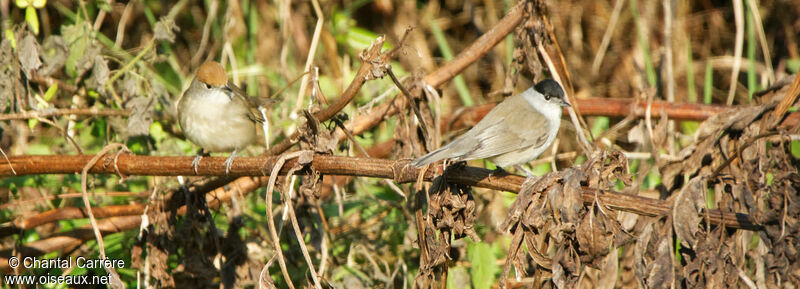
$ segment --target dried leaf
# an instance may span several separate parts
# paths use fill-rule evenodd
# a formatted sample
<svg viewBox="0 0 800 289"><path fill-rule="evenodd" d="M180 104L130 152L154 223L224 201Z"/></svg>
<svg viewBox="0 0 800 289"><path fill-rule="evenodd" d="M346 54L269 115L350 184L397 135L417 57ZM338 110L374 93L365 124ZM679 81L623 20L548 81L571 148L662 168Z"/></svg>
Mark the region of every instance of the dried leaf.
<svg viewBox="0 0 800 289"><path fill-rule="evenodd" d="M94 56L93 52L100 52L98 51L90 50L92 39L88 26L84 22L80 22L74 25L62 25L62 34L65 38L65 42L69 45L69 53L65 64L67 74L71 77L75 78L82 74L92 66L91 64L87 65L83 59L87 58L89 55Z"/></svg>
<svg viewBox="0 0 800 289"><path fill-rule="evenodd" d="M91 76L88 80L90 87L102 94L106 93L105 92L105 86L109 78L109 69L106 60L100 55L95 55L95 56L92 62L94 63Z"/></svg>
<svg viewBox="0 0 800 289"><path fill-rule="evenodd" d="M652 263L647 266L648 273L646 281L649 288L670 288L674 277L674 272L672 264L672 253L670 249L670 245L671 238L662 238L658 246L657 253L657 258Z"/></svg>
<svg viewBox="0 0 800 289"><path fill-rule="evenodd" d="M174 32L179 32L180 28L177 26L173 20L163 17L155 24L154 31L154 41L166 41L173 44L176 36Z"/></svg>
<svg viewBox="0 0 800 289"><path fill-rule="evenodd" d="M133 97L137 97L140 93L139 77L132 73L129 72L124 74L122 78L114 82L118 93L122 95L122 100L127 100Z"/></svg>
<svg viewBox="0 0 800 289"><path fill-rule="evenodd" d="M594 288L603 289L611 289L615 288L617 278L619 269L619 257L615 254L609 254L605 257L604 264L601 268L600 277L596 283ZM615 252L618 250L615 248L611 248L610 252Z"/></svg>
<svg viewBox="0 0 800 289"><path fill-rule="evenodd" d="M647 142L647 136L645 124L644 122L639 122L638 124L630 129L627 136L629 142L637 144L643 147L648 147L650 142Z"/></svg>
<svg viewBox="0 0 800 289"><path fill-rule="evenodd" d="M694 248L696 241L695 235L697 232L701 220L700 213L704 206L706 191L706 184L705 177L699 176L690 180L688 184L679 192L675 199L673 207L673 225L676 234L679 238L683 246L690 248Z"/></svg>
<svg viewBox="0 0 800 289"><path fill-rule="evenodd" d="M19 77L18 70L12 65L0 65L0 111L4 111L6 109L13 99L16 85L19 81ZM4 63L8 64L14 62L14 57L11 42L4 37L0 43L0 63Z"/></svg>
<svg viewBox="0 0 800 289"><path fill-rule="evenodd" d="M152 112L154 108L154 99L150 97L136 97L125 104L125 108L131 110L131 114L128 120L127 130L124 135L127 137L142 135L148 135L150 126L153 122Z"/></svg>
<svg viewBox="0 0 800 289"><path fill-rule="evenodd" d="M548 197L551 206L555 212L559 212L562 222L577 224L580 220L579 214L583 206L582 193L580 183L586 178L586 174L578 169L573 168L566 171L563 175L564 181L565 183L562 190L556 190L552 189L548 191Z"/></svg>
<svg viewBox="0 0 800 289"><path fill-rule="evenodd" d="M705 138L717 136L719 132L731 128L739 131L743 130L745 126L750 124L766 110L772 108L776 104L767 104L769 105L752 106L750 107L736 108L731 111L716 114L700 124L695 134L695 140L701 140Z"/></svg>
<svg viewBox="0 0 800 289"><path fill-rule="evenodd" d="M40 55L43 60L43 67L39 70L39 74L43 76L49 76L59 71L64 67L68 57L69 49L63 37L59 35L51 35L46 38L42 46L41 45Z"/></svg>
<svg viewBox="0 0 800 289"><path fill-rule="evenodd" d="M608 255L612 240L612 233L606 229L605 223L594 215L586 213L576 229L576 238L578 242L580 251L587 256L581 261L595 263L594 265L600 265L596 263L603 260L602 258Z"/></svg>
<svg viewBox="0 0 800 289"><path fill-rule="evenodd" d="M39 55L39 45L35 37L30 34L26 34L23 38L18 44L18 56L20 63L22 69L27 78L31 78L31 71L35 71L39 69L42 65Z"/></svg>
<svg viewBox="0 0 800 289"><path fill-rule="evenodd" d="M470 275L464 267L460 266L455 266L448 270L447 280L448 288L464 289L468 289L473 288L470 284L475 281L470 279ZM476 288L483 288L481 287L473 287Z"/></svg>
<svg viewBox="0 0 800 289"><path fill-rule="evenodd" d="M647 250L651 240L653 236L653 223L649 223L645 225L638 237L634 249L634 270L636 277L640 280L644 280L647 270L647 264L650 260L647 260L648 251Z"/></svg>

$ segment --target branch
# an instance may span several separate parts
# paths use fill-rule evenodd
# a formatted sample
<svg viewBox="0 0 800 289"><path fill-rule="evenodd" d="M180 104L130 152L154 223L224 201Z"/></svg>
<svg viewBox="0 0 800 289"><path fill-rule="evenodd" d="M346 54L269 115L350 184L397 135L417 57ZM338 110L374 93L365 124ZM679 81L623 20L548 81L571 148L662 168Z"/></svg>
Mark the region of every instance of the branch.
<svg viewBox="0 0 800 289"><path fill-rule="evenodd" d="M111 109L87 108L64 108L62 109L47 109L36 111L28 111L20 113L0 114L0 121L7 120L13 120L32 119L41 117L45 117L65 115L78 115L101 116L123 116L127 117L131 114L131 110Z"/></svg>
<svg viewBox="0 0 800 289"><path fill-rule="evenodd" d="M78 246L89 240L94 239L94 235L91 225L85 225L77 229L67 232L54 235L48 238L21 245L16 249L16 253L22 256L39 256L51 252L69 250ZM124 217L116 217L100 220L98 222L98 229L105 235L109 235L133 229L138 228L141 223L141 216L126 216ZM14 249L5 249L0 251L0 272L6 273L10 271L8 258L12 256Z"/></svg>
<svg viewBox="0 0 800 289"><path fill-rule="evenodd" d="M589 99L578 99L577 102L580 112L584 116L625 117L631 115L641 118L645 117L647 102L639 102L634 99L591 98ZM669 119L684 121L703 121L716 114L738 108L734 106L697 104L689 103L675 103L664 101L653 101L651 110L655 113L659 113L663 110ZM492 103L468 108L456 114L444 117L441 130L446 131L450 128L457 128L478 123L496 104ZM783 121L783 126L790 126L800 124L800 113L796 112L789 114Z"/></svg>
<svg viewBox="0 0 800 289"><path fill-rule="evenodd" d="M45 224L61 220L78 219L88 218L88 213L84 207L65 207L47 211L33 216L23 218L4 224L0 224L0 237L4 237L20 231L30 229ZM113 205L102 207L93 208L92 210L96 218L101 218L136 215L141 215L146 205L138 204L132 204L130 205Z"/></svg>
<svg viewBox="0 0 800 289"><path fill-rule="evenodd" d="M456 58L425 77L423 81L432 86L437 87L453 78L467 67L482 57L492 49L495 45L501 41L518 26L522 19L524 8L526 1L519 1L516 5L512 7L504 17L493 27L476 40L467 48L456 56Z"/></svg>
<svg viewBox="0 0 800 289"><path fill-rule="evenodd" d="M361 54L362 64L353 80L350 84L342 93L337 102L329 106L324 109L313 114L315 118L322 122L330 119L345 107L356 95L360 89L367 80L373 79L372 74L376 67L382 67L383 64L388 62L388 56L380 53L384 41L384 37L379 37ZM297 142L299 132L294 133L279 143L273 146L267 151L266 155L276 155L286 151Z"/></svg>
<svg viewBox="0 0 800 289"><path fill-rule="evenodd" d="M420 170L409 165L409 160L394 160L323 155L315 155L310 165L297 172L299 174L308 174L313 170L325 175L359 176L392 179L399 183L415 182ZM88 172L97 174L151 175L164 176L193 175L192 161L193 157L178 157L119 155L117 159L118 172L112 164L116 154L106 154ZM665 216L671 213L671 202L654 199L583 187L583 197L585 204L591 204L596 196L610 208L646 216ZM87 155L75 156L18 156L9 158L18 175L43 174L74 174L80 172L93 156ZM474 167L452 168L448 173L449 181L472 186L518 193L525 178L514 175L490 175L494 171ZM258 175L268 176L279 157L241 157L236 159L231 167L230 176ZM761 227L744 214L716 211L710 211L710 223L729 227L753 230L757 230ZM201 175L225 176L225 157L205 157L197 169ZM267 181L262 178L244 178L239 189L246 192L263 185ZM429 182L441 175L441 167L434 167L425 171L424 180ZM295 158L286 162L279 174L285 174L291 168L297 165ZM212 196L224 201L226 192L222 187L212 191ZM10 176L11 170L6 166L0 166L0 176Z"/></svg>

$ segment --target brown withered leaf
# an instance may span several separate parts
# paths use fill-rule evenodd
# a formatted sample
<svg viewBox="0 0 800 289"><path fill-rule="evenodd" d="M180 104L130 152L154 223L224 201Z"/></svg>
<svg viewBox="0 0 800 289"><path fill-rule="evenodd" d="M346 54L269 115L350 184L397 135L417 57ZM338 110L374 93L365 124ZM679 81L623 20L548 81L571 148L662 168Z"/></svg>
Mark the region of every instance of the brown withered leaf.
<svg viewBox="0 0 800 289"><path fill-rule="evenodd" d="M631 128L628 132L627 138L628 142L634 143L646 148L649 147L649 142L647 142L647 132L645 123L641 120L638 124Z"/></svg>
<svg viewBox="0 0 800 289"><path fill-rule="evenodd" d="M613 189L617 180L621 181L628 187L632 182L632 178L628 168L628 161L622 152L618 151L595 151L592 158L581 166L586 175L586 186L599 189Z"/></svg>
<svg viewBox="0 0 800 289"><path fill-rule="evenodd" d="M51 35L46 37L41 47L40 55L43 60L43 67L38 71L41 76L49 76L61 70L66 64L69 49L63 37L59 35Z"/></svg>
<svg viewBox="0 0 800 289"><path fill-rule="evenodd" d="M648 288L670 288L674 277L674 272L672 262L672 253L670 245L671 238L662 238L659 243L657 251L655 252L657 257L647 266L647 274L646 281Z"/></svg>
<svg viewBox="0 0 800 289"><path fill-rule="evenodd" d="M567 245L561 245L556 250L553 260L553 280L557 288L574 288L580 276L578 269L583 267L582 266L580 259L574 247ZM555 273L559 270L559 274Z"/></svg>
<svg viewBox="0 0 800 289"><path fill-rule="evenodd" d="M174 32L179 32L180 28L176 25L174 20L164 17L163 17L154 25L154 40L159 41L166 41L171 43L175 43L174 42L176 36Z"/></svg>
<svg viewBox="0 0 800 289"><path fill-rule="evenodd" d="M503 222L499 227L504 232L508 232L520 221L520 217L526 212L533 201L543 192L548 188L557 182L561 178L555 173L549 173L534 181L533 179L527 179L523 184L519 194L510 207L507 216Z"/></svg>
<svg viewBox="0 0 800 289"><path fill-rule="evenodd" d="M702 219L700 213L704 206L706 191L706 181L704 176L698 176L691 179L687 185L678 193L673 204L672 223L676 234L684 247L694 248L696 240L695 235Z"/></svg>
<svg viewBox="0 0 800 289"><path fill-rule="evenodd" d="M611 247L613 234L605 225L605 221L590 212L584 215L580 223L576 229L576 236L579 246L579 251L584 254L581 259L581 261L599 269L601 263L609 252L609 248Z"/></svg>
<svg viewBox="0 0 800 289"><path fill-rule="evenodd" d="M599 269L601 270L599 278L595 284L594 288L601 289L611 289L615 288L617 278L619 270L619 258L617 254L616 255L617 248L613 246L610 250L614 254L608 254L604 259L603 266Z"/></svg>
<svg viewBox="0 0 800 289"><path fill-rule="evenodd" d="M636 276L639 281L643 280L646 276L647 269L647 265L650 261L648 247L653 245L649 243L654 236L653 228L654 224L653 223L649 223L644 226L638 237L634 247L634 272Z"/></svg>
<svg viewBox="0 0 800 289"><path fill-rule="evenodd" d="M27 33L18 44L17 50L18 54L18 58L20 63L21 68L23 72L27 78L31 78L31 72L39 69L42 65L42 63L39 54L39 44L35 37L31 34Z"/></svg>
<svg viewBox="0 0 800 289"><path fill-rule="evenodd" d="M19 84L19 71L12 65L2 65L0 68L0 111L4 111L13 99L14 95L15 87L22 87ZM0 63L12 63L15 57L9 40L3 37L0 41Z"/></svg>
<svg viewBox="0 0 800 289"><path fill-rule="evenodd" d="M128 137L143 135L149 135L149 128L153 121L152 112L155 106L155 100L151 97L136 97L127 102L124 107L131 110L131 114L128 119L127 128L124 135Z"/></svg>
<svg viewBox="0 0 800 289"><path fill-rule="evenodd" d="M108 67L107 62L101 55L95 55L93 62L94 63L91 76L87 79L87 83L89 87L94 89L102 94L105 93L105 88L106 84L109 79L109 75L110 71Z"/></svg>
<svg viewBox="0 0 800 289"><path fill-rule="evenodd" d="M549 189L547 195L554 212L558 212L562 222L573 224L576 224L581 220L579 215L583 206L582 196L580 182L586 178L586 174L582 171L576 168L572 168L567 170L563 173L564 185L561 190Z"/></svg>
<svg viewBox="0 0 800 289"><path fill-rule="evenodd" d="M312 150L318 153L333 153L336 149L338 145L338 141L332 134L333 130L327 129L309 110L303 110L304 116L306 119L305 125L300 128L300 142L302 150Z"/></svg>
<svg viewBox="0 0 800 289"><path fill-rule="evenodd" d="M662 177L662 181L667 189L671 191L680 188L683 184L683 175L695 176L701 168L705 168L710 173L712 162L715 158L715 148L716 140L712 138L706 138L701 141L684 149L680 154L688 157L670 162L661 168Z"/></svg>
<svg viewBox="0 0 800 289"><path fill-rule="evenodd" d="M720 131L731 129L741 131L748 125L750 124L765 111L774 107L776 103L762 105L738 108L733 109L724 113L718 113L700 124L695 134L695 141L710 137L716 137Z"/></svg>

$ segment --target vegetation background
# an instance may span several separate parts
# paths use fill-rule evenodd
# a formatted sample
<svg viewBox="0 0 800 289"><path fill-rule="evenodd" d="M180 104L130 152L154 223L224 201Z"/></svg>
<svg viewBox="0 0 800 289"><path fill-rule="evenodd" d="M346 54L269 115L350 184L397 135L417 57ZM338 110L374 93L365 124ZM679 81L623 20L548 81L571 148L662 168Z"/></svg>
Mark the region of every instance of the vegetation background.
<svg viewBox="0 0 800 289"><path fill-rule="evenodd" d="M701 192L697 211L641 216L622 212L606 214L599 204L580 208L580 217L559 216L558 203L539 200L546 222L538 225L507 225L519 196L496 190L448 186L445 195L463 196L464 208L443 196L440 203L456 215L436 215L432 205L416 205L426 192L413 185L368 177L280 178L277 190L244 191L218 204L197 195L228 183L201 177L182 178L191 189L182 189L178 177L89 174L88 189L91 207L109 210L98 218L118 222L117 230L104 231L102 246L96 243L84 205L80 174L4 174L0 182L0 264L15 255L107 257L124 260L126 266L112 271L126 287L188 288L277 286L355 288L449 288L534 287L630 288L634 287L793 288L800 282L798 259L798 163L800 147L797 124L777 125L797 113L796 92L790 89L800 65L800 4L793 0L676 1L531 1L527 16L550 25L527 20L479 59L437 89L441 99L422 96L421 78L446 65L499 22L518 3L492 0L397 1L391 0L313 1L266 0L134 1L0 0L3 28L0 50L0 147L10 160L20 156L96 154L111 143L124 143L133 155L192 156L198 148L183 137L175 117L175 104L203 61L219 60L249 95L279 99L269 110L269 144L275 145L294 133L310 131L303 110L317 111L340 99L364 63L363 52L381 35L385 36L384 51L397 50L385 64L413 93L423 113L455 119L524 89L555 72L534 47L539 43L557 51L563 67L558 76L572 84L572 101L599 99L599 111L581 117L591 150L608 153L589 154L566 115L558 141L530 169L569 182L569 168L606 170L599 178L608 179L605 185L583 180L580 185L674 202L681 191ZM419 128L412 106L404 105L399 115L390 115L344 142L327 144L328 154L401 160L413 158L463 132L470 122ZM321 148L338 123L350 123L398 97L398 85L389 77L366 81L342 112L313 133L316 143L303 139L303 148ZM677 215L697 216L702 207L746 214L761 227L745 230L695 220L687 230L673 224ZM685 111L726 110L728 118L704 125L700 119L681 119L665 109L637 113L633 107L654 101L663 104L680 103ZM38 269L14 271L0 265L0 275L112 275L104 269ZM606 225L602 240L584 241L579 228L595 217ZM269 199L278 226L282 256L276 254L265 199ZM297 229L286 218L286 193L293 190ZM446 216L454 216L467 238L442 225ZM775 123L765 117L781 99L787 104ZM437 225L424 234L419 233L421 211ZM520 245L512 230L523 228L535 241ZM601 99L629 99L621 114ZM43 212L56 212L39 225L24 227L23 220L44 218ZM255 157L266 151L263 140L243 153ZM475 161L468 165L495 168L489 162ZM434 140L424 138L423 131L436 131ZM63 284L46 284L45 288L66 288Z"/></svg>

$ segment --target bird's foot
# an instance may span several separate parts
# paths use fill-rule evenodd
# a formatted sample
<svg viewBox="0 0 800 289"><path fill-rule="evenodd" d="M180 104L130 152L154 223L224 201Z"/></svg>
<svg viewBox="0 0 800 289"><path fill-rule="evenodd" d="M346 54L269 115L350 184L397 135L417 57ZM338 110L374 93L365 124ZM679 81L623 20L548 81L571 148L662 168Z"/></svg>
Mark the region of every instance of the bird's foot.
<svg viewBox="0 0 800 289"><path fill-rule="evenodd" d="M203 155L199 154L194 158L194 159L192 163L192 167L195 173L195 175L199 175L198 171L198 167L202 158L203 158Z"/></svg>
<svg viewBox="0 0 800 289"><path fill-rule="evenodd" d="M203 157L203 155L198 154L194 159L192 162L192 167L195 173L195 175L198 175L198 167L200 162Z"/></svg>
<svg viewBox="0 0 800 289"><path fill-rule="evenodd" d="M198 175L198 167L202 158L205 156L210 156L210 154L205 152L203 148L200 148L198 151L196 156L192 163L192 167L195 173L195 175Z"/></svg>
<svg viewBox="0 0 800 289"><path fill-rule="evenodd" d="M234 150L224 163L226 168L226 176L229 174L232 164L234 157L235 159L236 153L238 151Z"/></svg>
<svg viewBox="0 0 800 289"><path fill-rule="evenodd" d="M520 171L524 172L527 178L536 178L536 177L532 172L521 165L515 165L515 168Z"/></svg>

